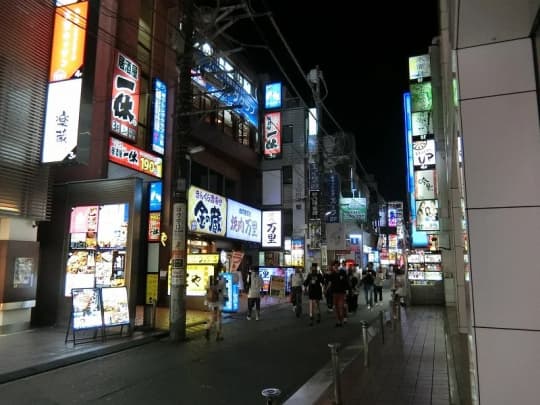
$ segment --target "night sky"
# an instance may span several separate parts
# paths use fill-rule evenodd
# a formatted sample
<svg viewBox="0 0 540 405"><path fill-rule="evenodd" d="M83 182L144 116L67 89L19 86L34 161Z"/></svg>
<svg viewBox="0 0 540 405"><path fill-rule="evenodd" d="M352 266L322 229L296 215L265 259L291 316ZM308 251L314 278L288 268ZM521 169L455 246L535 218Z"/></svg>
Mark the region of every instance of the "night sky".
<svg viewBox="0 0 540 405"><path fill-rule="evenodd" d="M282 0L255 0L250 3L255 12L270 10L276 24L305 74L318 65L322 72L329 92L323 103L344 131L354 133L357 140L357 152L360 160L367 172L373 174L379 185L379 191L386 200L406 200L405 162L402 96L408 89L408 57L427 53L432 40L438 34L438 18L437 1L377 2L359 2L351 1L317 2ZM251 29L252 35L244 36L244 43L268 45L299 92L308 95L309 89L294 62L288 54L268 17L257 17ZM279 76L279 67L266 51L259 51L258 62L264 61L266 70ZM336 128L329 119L322 125L327 132L335 132Z"/></svg>

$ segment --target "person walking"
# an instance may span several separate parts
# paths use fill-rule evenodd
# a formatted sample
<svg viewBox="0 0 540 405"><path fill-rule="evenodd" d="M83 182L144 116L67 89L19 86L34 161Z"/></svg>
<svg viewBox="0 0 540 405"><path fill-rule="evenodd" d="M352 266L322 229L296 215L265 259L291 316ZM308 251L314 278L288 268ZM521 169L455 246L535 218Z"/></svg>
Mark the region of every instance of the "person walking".
<svg viewBox="0 0 540 405"><path fill-rule="evenodd" d="M328 312L332 312L333 310L333 300L332 289L330 288L330 284L333 272L335 271L334 267L333 265L328 267L323 277L324 285L324 293Z"/></svg>
<svg viewBox="0 0 540 405"><path fill-rule="evenodd" d="M371 310L373 305L373 295L374 283L375 273L373 269L373 262L368 262L367 269L365 273L362 278L361 283L363 287L364 291L365 298L366 304L369 310Z"/></svg>
<svg viewBox="0 0 540 405"><path fill-rule="evenodd" d="M358 305L358 290L359 280L354 266L351 262L347 269L348 280L350 287L346 298L347 304L347 308L349 313L356 313Z"/></svg>
<svg viewBox="0 0 540 405"><path fill-rule="evenodd" d="M209 283L207 287L206 303L210 310L210 314L205 332L206 341L210 339L211 330L215 325L216 333L216 341L220 341L223 340L222 327L222 311L227 295L227 291L226 282L223 277L209 276Z"/></svg>
<svg viewBox="0 0 540 405"><path fill-rule="evenodd" d="M302 310L302 298L304 278L302 272L301 268L297 267L291 277L291 301L293 306L293 310L298 318L300 317Z"/></svg>
<svg viewBox="0 0 540 405"><path fill-rule="evenodd" d="M254 306L256 311L255 315L255 319L258 321L260 318L260 311L261 291L263 287L263 280L259 273L258 268L254 267L248 277L248 312L246 318L247 320L251 320L252 311Z"/></svg>
<svg viewBox="0 0 540 405"><path fill-rule="evenodd" d="M383 301L382 290L383 292L383 285L385 277L384 271L383 271L381 267L380 266L378 270L376 273L374 281L374 301L376 306L382 305Z"/></svg>
<svg viewBox="0 0 540 405"><path fill-rule="evenodd" d="M329 287L332 288L333 300L333 304L337 320L336 327L340 327L344 325L345 311L345 298L346 294L350 287L348 281L347 272L343 269L338 269L339 265L339 261L334 261L333 265L336 270L332 275Z"/></svg>
<svg viewBox="0 0 540 405"><path fill-rule="evenodd" d="M320 302L322 298L323 284L324 282L322 274L318 270L317 263L312 263L310 272L306 278L304 285L308 291L309 305L310 326L313 326L314 313L316 308L317 318L317 323L320 323L321 319Z"/></svg>

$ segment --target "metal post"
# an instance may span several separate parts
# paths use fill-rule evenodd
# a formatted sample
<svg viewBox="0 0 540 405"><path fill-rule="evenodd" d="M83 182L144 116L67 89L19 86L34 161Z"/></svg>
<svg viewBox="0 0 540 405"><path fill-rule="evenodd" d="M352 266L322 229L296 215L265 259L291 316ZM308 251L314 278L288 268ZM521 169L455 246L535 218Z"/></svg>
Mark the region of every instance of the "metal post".
<svg viewBox="0 0 540 405"><path fill-rule="evenodd" d="M333 368L334 380L334 400L333 404L338 405L342 405L341 399L340 376L338 350L341 344L337 343L332 343L327 345L331 351L331 356Z"/></svg>
<svg viewBox="0 0 540 405"><path fill-rule="evenodd" d="M273 400L274 398L278 398L281 394L281 390L277 388L265 388L267 389L263 389L261 393L263 397L265 397L267 402L265 404L270 405L274 404Z"/></svg>
<svg viewBox="0 0 540 405"><path fill-rule="evenodd" d="M384 328L384 312L382 309L379 313L380 323L381 333L382 341L383 345L385 343Z"/></svg>
<svg viewBox="0 0 540 405"><path fill-rule="evenodd" d="M193 40L194 23L193 19L194 9L193 0L178 1L179 10L183 10L182 30L184 37L184 44L183 53L178 48L177 53L177 65L179 69L179 79L176 91L175 110L175 124L174 155L171 186L172 206L172 229L170 297L170 309L169 313L170 327L170 339L174 342L186 339L186 311L185 302L186 278L187 210L187 189L186 185L187 173L187 147L186 143L191 133L190 113L192 108L192 97L191 70L193 63Z"/></svg>
<svg viewBox="0 0 540 405"><path fill-rule="evenodd" d="M369 363L369 355L368 336L368 330L367 332L368 327L368 323L365 321L361 321L362 328L363 342L364 362L364 367L368 367Z"/></svg>

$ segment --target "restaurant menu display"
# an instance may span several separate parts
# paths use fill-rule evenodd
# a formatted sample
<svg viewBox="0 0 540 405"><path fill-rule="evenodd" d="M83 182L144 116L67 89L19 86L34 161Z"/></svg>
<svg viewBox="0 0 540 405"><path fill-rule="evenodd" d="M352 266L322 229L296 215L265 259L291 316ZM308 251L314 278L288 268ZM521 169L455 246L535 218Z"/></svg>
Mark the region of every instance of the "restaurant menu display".
<svg viewBox="0 0 540 405"><path fill-rule="evenodd" d="M129 324L130 320L129 318L128 297L126 287L104 287L100 289L102 293L103 319L104 326L115 326Z"/></svg>
<svg viewBox="0 0 540 405"><path fill-rule="evenodd" d="M66 270L65 295L70 296L73 288L116 287L125 285L125 256L126 252L129 208L129 204L113 204L109 205L73 207L70 220L70 239Z"/></svg>
<svg viewBox="0 0 540 405"><path fill-rule="evenodd" d="M102 326L102 318L100 294L98 289L94 288L76 288L72 290L72 303L73 325L73 329L77 330L100 327Z"/></svg>
<svg viewBox="0 0 540 405"><path fill-rule="evenodd" d="M407 274L410 281L416 281L421 282L429 280L430 281L440 281L443 279L442 274L442 256L439 251L435 252L431 251L417 251L417 252L409 254L407 258L408 268Z"/></svg>

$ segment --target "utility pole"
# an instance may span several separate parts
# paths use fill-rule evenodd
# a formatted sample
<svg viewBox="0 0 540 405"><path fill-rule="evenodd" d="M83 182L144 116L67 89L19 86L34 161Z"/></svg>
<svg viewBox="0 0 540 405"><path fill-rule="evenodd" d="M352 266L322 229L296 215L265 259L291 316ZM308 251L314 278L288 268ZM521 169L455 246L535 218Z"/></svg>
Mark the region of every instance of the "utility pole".
<svg viewBox="0 0 540 405"><path fill-rule="evenodd" d="M182 29L184 40L183 52L177 48L176 64L179 71L179 78L177 86L175 102L174 147L172 188L171 192L173 205L172 220L171 272L170 309L169 313L170 327L170 340L175 343L186 338L186 285L187 274L186 270L187 254L187 193L189 173L189 167L187 157L187 141L191 133L192 86L191 79L191 71L193 62L194 0L178 0L178 9L183 10Z"/></svg>

